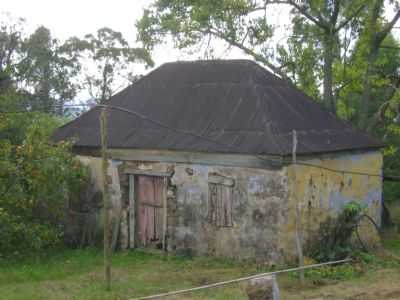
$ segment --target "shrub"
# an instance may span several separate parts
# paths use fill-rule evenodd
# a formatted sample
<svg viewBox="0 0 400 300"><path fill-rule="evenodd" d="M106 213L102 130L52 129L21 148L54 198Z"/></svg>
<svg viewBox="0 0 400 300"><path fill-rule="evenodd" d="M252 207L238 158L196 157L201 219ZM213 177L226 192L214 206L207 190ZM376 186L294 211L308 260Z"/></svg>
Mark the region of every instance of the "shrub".
<svg viewBox="0 0 400 300"><path fill-rule="evenodd" d="M320 262L344 259L350 255L353 251L351 240L352 236L356 229L361 216L363 213L363 209L359 203L355 202L349 202L338 216L336 219L331 217L321 224L318 235L318 238L312 247L311 252L311 257Z"/></svg>
<svg viewBox="0 0 400 300"><path fill-rule="evenodd" d="M11 257L29 253L39 252L59 245L61 241L65 216L65 207L70 198L75 198L87 176L87 171L71 153L71 145L65 142L55 145L51 143L50 136L52 131L59 123L54 118L44 115L37 115L29 126L24 130L25 136L22 142L18 144L12 143L16 141L4 139L0 141L0 256L5 257Z"/></svg>
<svg viewBox="0 0 400 300"><path fill-rule="evenodd" d="M36 254L40 251L44 251L61 245L62 237L62 231L58 228L43 224L29 223L24 222L20 217L11 216L3 210L0 210L0 259L20 259L21 257L28 256L32 254Z"/></svg>

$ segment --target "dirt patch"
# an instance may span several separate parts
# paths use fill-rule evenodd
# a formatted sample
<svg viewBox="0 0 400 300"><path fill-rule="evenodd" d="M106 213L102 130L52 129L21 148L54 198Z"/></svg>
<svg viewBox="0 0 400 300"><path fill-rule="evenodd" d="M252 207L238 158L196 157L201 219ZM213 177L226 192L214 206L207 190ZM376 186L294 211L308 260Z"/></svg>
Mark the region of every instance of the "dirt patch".
<svg viewBox="0 0 400 300"><path fill-rule="evenodd" d="M391 300L400 300L400 271L397 269L384 269L386 270L370 271L359 279L338 283L334 285L322 286L322 287L310 289L310 288L292 290L284 292L282 299L295 300L305 299L314 300L376 300L380 299Z"/></svg>

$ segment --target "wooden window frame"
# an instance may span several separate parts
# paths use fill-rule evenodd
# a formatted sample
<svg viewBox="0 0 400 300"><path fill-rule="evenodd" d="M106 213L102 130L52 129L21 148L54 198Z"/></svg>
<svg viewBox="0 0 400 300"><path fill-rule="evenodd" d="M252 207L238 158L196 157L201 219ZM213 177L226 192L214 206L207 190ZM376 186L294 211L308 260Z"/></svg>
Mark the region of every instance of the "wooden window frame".
<svg viewBox="0 0 400 300"><path fill-rule="evenodd" d="M208 184L208 219L209 223L219 228L226 228L233 227L233 190L234 180L220 175L214 174L210 174Z"/></svg>

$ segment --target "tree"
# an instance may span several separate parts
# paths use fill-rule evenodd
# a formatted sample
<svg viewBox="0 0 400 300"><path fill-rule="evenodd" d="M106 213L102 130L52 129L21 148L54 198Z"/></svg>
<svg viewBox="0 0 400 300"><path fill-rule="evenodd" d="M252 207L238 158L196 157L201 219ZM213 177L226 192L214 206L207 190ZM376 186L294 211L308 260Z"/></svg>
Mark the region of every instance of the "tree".
<svg viewBox="0 0 400 300"><path fill-rule="evenodd" d="M0 23L0 91L3 91L9 88L12 84L12 80L14 75L16 71L17 66L20 60L19 56L21 47L23 42L24 20L22 19L14 20L8 15L3 14L2 19Z"/></svg>
<svg viewBox="0 0 400 300"><path fill-rule="evenodd" d="M50 142L50 136L53 129L61 123L56 118L45 114L33 112L23 112L25 113L12 114L1 122L10 122L7 128L24 127L24 134L21 141L4 138L0 139L0 261L4 258L20 258L21 254L25 255L42 254L50 248L62 245L63 229L65 222L65 208L68 200L76 198L82 184L86 179L88 174L86 170L74 156L71 151L71 143L62 143L55 145ZM22 124L13 121L14 118L20 119L24 118L31 121ZM0 112L0 117L4 116Z"/></svg>
<svg viewBox="0 0 400 300"><path fill-rule="evenodd" d="M285 74L280 69L273 59L273 53L268 44L273 33L273 28L267 23L267 6L260 1L232 0L215 1L211 0L196 1L182 0L172 0L164 1L158 0L146 9L142 17L137 23L139 41L143 42L146 49L151 50L167 38L172 36L175 46L181 49L204 43L207 44L214 39L221 40L228 44L238 48L266 66L279 75L286 78Z"/></svg>
<svg viewBox="0 0 400 300"><path fill-rule="evenodd" d="M360 121L359 124L361 128L365 128L367 125L369 111L371 103L371 82L376 71L376 62L378 58L381 45L396 23L400 18L400 2L395 2L395 9L397 10L392 19L387 22L382 22L381 18L384 7L384 0L376 0L371 3L370 13L366 21L365 27L365 33L368 47L366 52L367 64L367 68L364 77L364 83L363 92Z"/></svg>
<svg viewBox="0 0 400 300"><path fill-rule="evenodd" d="M281 64L275 58L274 47L270 45L273 29L272 24L268 24L270 10L274 9L273 5L285 5L293 8L294 22L295 27L307 23L305 26L312 25L314 31L319 37L323 67L322 71L323 91L323 101L331 111L335 111L335 102L333 92L333 73L332 68L336 53L339 32L361 12L364 7L363 1L358 0L350 2L341 0L321 1L315 0L302 2L293 0L281 1L273 1L227 0L221 1L157 0L145 11L142 18L137 24L139 31L139 38L147 48L151 49L168 36L172 36L177 46L183 48L201 43L205 39L214 37L242 50L247 54L265 65L274 72L282 77L287 79L291 78L283 69L287 67L287 63Z"/></svg>
<svg viewBox="0 0 400 300"><path fill-rule="evenodd" d="M285 72L295 85L314 99L318 101L322 101L322 97L320 90L319 82L323 75L322 62L322 50L319 46L319 39L318 30L313 24L304 23L302 17L295 17L293 20L293 33L287 40L287 45L278 45L277 50L278 57L277 59L282 66L282 71Z"/></svg>
<svg viewBox="0 0 400 300"><path fill-rule="evenodd" d="M20 102L24 102L20 92L16 88L15 76L6 88L0 89L0 233L0 259L19 258L23 255L42 254L49 249L62 244L63 228L65 221L65 205L68 200L76 198L83 182L88 178L86 170L76 159L71 151L72 144L68 143L55 144L51 142L51 134L54 129L62 124L60 118L48 114L21 109Z"/></svg>
<svg viewBox="0 0 400 300"><path fill-rule="evenodd" d="M64 47L75 54L82 62L90 62L88 67L83 70L83 85L87 90L92 99L97 103L104 103L118 88L115 84L121 84L135 80L132 67L134 63L139 62L144 63L148 66L153 66L154 64L148 52L142 48L131 48L120 32L116 32L109 28L100 28L95 35L91 34L86 35L82 40L75 37L68 40Z"/></svg>
<svg viewBox="0 0 400 300"><path fill-rule="evenodd" d="M39 110L63 115L65 103L73 100L76 95L78 86L73 80L80 70L80 66L78 62L60 43L57 39L52 38L50 31L41 25L23 42L21 52L22 59L18 67L19 85L25 92L29 108L33 110Z"/></svg>
<svg viewBox="0 0 400 300"><path fill-rule="evenodd" d="M323 101L328 109L335 113L336 111L336 100L333 91L334 80L333 75L333 64L339 53L339 32L356 17L359 15L365 6L365 1L347 1L339 0L317 1L307 1L301 2L292 0L286 1L270 1L273 2L290 5L302 18L304 23L307 21L317 28L317 32L321 46L321 50L323 67L322 71L323 89Z"/></svg>
<svg viewBox="0 0 400 300"><path fill-rule="evenodd" d="M62 115L64 102L73 100L77 91L77 86L73 79L77 74L80 68L78 61L62 48L59 41L51 36L50 30L42 26L38 27L32 34L28 35L25 28L25 22L21 19L14 19L9 17L4 19L0 25L0 88L3 92L7 89L15 89L20 97L11 97L19 103L15 108L27 110L38 110L45 111Z"/></svg>

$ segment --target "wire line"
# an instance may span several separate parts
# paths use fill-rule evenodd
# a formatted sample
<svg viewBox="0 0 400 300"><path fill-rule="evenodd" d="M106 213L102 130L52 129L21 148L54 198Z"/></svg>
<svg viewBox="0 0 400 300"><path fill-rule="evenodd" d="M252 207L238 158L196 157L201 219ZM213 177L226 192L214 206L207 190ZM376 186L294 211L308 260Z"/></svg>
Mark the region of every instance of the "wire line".
<svg viewBox="0 0 400 300"><path fill-rule="evenodd" d="M158 125L170 130L180 133L191 135L198 138L221 145L226 147L238 149L231 144L226 144L194 133L172 127L168 125L153 119L138 112L132 110L117 106L111 105L105 105L99 104L98 107L102 107L109 108L122 111L128 113L132 114L138 117ZM376 174L372 173L343 170L335 169L318 165L313 164L305 161L298 160L295 164L305 166L317 168L332 172L346 174L360 175L365 176L378 177L383 178L382 174ZM290 160L278 159L268 158L258 155L250 155L264 161L271 163L285 163L289 164L293 162ZM396 178L396 176L391 176L392 178ZM400 176L397 177L400 179Z"/></svg>
<svg viewBox="0 0 400 300"><path fill-rule="evenodd" d="M58 106L71 107L91 107L92 110L97 107L101 107L108 108L124 112L130 114L157 125L164 128L181 134L189 135L230 149L239 150L235 145L231 144L224 143L192 132L172 127L157 120L151 118L136 111L118 106L106 104L99 104L95 105L87 104L61 104ZM348 170L336 169L314 164L308 162L303 160L298 160L295 164L324 170L329 171L334 173L349 174L364 176L378 177L383 178L389 178L393 180L400 180L400 175L391 175L385 176L381 174L377 174L365 172L361 172ZM251 156L266 162L271 163L276 165L277 163L281 166L284 164L294 164L290 159L284 159L282 155L279 159L273 158L268 158L264 156L251 154ZM34 111L18 110L20 111L4 111L0 110L0 113L20 113L43 112L38 110Z"/></svg>

